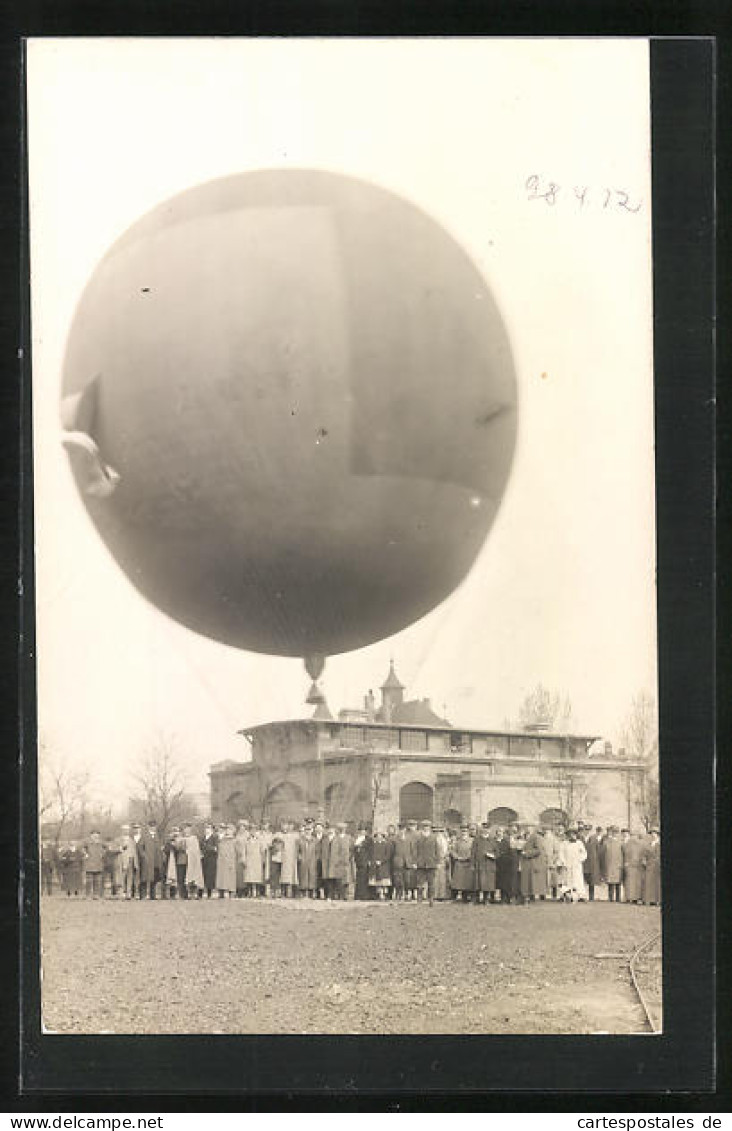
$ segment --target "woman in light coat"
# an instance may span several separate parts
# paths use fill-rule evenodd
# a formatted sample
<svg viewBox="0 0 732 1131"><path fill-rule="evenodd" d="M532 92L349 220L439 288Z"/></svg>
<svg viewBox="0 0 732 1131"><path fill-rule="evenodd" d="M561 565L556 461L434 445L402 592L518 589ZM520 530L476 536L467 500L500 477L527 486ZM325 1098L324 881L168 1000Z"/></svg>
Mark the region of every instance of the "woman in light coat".
<svg viewBox="0 0 732 1131"><path fill-rule="evenodd" d="M566 839L560 842L559 851L564 869L563 888L563 897L569 901L585 901L587 897L584 877L583 864L587 855L585 846L574 831L569 831L566 835Z"/></svg>

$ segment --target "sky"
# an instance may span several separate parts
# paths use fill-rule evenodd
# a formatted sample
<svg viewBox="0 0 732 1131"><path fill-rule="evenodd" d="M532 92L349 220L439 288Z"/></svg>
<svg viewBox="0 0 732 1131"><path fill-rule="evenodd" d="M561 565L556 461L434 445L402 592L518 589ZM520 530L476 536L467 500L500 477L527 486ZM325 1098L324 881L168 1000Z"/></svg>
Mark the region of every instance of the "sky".
<svg viewBox="0 0 732 1131"><path fill-rule="evenodd" d="M655 549L648 41L641 40L285 40L35 39L28 44L28 84L39 732L50 750L71 764L91 767L97 797L120 806L130 793L135 764L162 735L173 739L193 790L205 790L211 762L249 757L239 728L272 720L307 716L307 681L300 661L240 651L198 636L159 613L135 590L104 546L79 499L61 443L59 399L64 352L75 307L90 275L113 241L149 209L186 188L235 172L265 168L317 168L360 177L412 201L439 222L470 255L496 300L511 339L519 393L517 447L512 472L497 519L465 583L428 616L387 640L329 660L322 683L332 710L360 705L364 692L384 681L392 655L409 697L426 697L455 724L490 729L516 719L522 699L539 681L571 697L573 730L617 742L634 694L656 689Z"/></svg>

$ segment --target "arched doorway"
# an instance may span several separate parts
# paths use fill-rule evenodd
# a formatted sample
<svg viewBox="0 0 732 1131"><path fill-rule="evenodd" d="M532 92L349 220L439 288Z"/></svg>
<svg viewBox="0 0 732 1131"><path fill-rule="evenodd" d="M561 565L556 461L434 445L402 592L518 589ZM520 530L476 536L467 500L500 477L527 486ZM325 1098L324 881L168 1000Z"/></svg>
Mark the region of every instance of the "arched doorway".
<svg viewBox="0 0 732 1131"><path fill-rule="evenodd" d="M248 816L250 811L246 797L241 791L237 791L228 797L224 804L224 818L228 821L236 821L241 818Z"/></svg>
<svg viewBox="0 0 732 1131"><path fill-rule="evenodd" d="M540 823L550 826L563 825L567 825L567 815L563 810L556 808L548 808L539 815L539 819Z"/></svg>
<svg viewBox="0 0 732 1131"><path fill-rule="evenodd" d="M422 782L414 781L405 784L400 791L400 823L409 820L421 820L426 819L433 820L433 791L431 787Z"/></svg>
<svg viewBox="0 0 732 1131"><path fill-rule="evenodd" d="M345 813L346 801L346 787L343 782L337 781L328 786L325 790L324 795L324 806L325 818L331 822L335 822L346 819Z"/></svg>
<svg viewBox="0 0 732 1131"><path fill-rule="evenodd" d="M461 812L453 808L449 808L444 811L443 818L445 829L458 829L462 822L462 816Z"/></svg>
<svg viewBox="0 0 732 1131"><path fill-rule="evenodd" d="M292 782L283 782L272 788L267 794L262 809L262 816L271 821L276 821L285 818L297 819L301 816L303 799L302 790Z"/></svg>
<svg viewBox="0 0 732 1131"><path fill-rule="evenodd" d="M487 819L490 825L506 826L515 823L518 818L518 812L508 807L498 807L489 811Z"/></svg>

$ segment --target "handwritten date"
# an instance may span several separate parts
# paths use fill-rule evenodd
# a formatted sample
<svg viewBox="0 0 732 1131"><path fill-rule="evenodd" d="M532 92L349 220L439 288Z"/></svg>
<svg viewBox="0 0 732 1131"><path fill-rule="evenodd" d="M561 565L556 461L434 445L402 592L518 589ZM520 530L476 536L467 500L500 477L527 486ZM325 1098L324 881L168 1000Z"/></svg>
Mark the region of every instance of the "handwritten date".
<svg viewBox="0 0 732 1131"><path fill-rule="evenodd" d="M524 186L529 201L540 200L552 207L560 203L569 203L579 211L592 207L602 210L620 210L632 213L638 213L642 207L642 199L632 199L629 193L623 189L582 185L562 186L555 182L537 174L533 174L526 178Z"/></svg>

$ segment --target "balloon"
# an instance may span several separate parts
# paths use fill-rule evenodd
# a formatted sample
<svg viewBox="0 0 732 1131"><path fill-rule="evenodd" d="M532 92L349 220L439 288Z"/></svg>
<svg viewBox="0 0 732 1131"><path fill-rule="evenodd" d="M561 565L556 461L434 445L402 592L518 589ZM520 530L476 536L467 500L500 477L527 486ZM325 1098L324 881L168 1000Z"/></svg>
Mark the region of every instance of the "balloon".
<svg viewBox="0 0 732 1131"><path fill-rule="evenodd" d="M508 336L486 282L452 236L419 209L384 189L338 174L305 170L247 172L190 189L157 207L128 230L103 258L82 295L71 329L63 372L65 444L88 513L120 566L145 598L177 621L217 641L262 653L308 657L317 680L324 656L360 648L405 628L445 599L466 576L485 540L507 484L515 444L516 384Z"/></svg>

